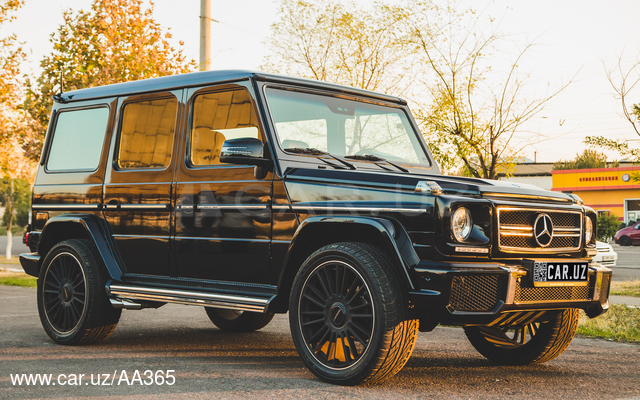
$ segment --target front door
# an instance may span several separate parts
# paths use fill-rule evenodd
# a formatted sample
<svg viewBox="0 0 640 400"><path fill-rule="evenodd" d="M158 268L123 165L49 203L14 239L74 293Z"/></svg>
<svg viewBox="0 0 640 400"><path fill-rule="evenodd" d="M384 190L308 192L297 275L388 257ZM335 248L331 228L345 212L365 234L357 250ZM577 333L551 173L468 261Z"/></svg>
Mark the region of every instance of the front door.
<svg viewBox="0 0 640 400"><path fill-rule="evenodd" d="M104 215L111 228L113 236L128 273L166 276L170 275L171 193L175 161L176 133L179 122L179 104L182 94L180 90L160 94L136 96L120 99L117 129L118 133L111 147L111 165L107 167L104 189Z"/></svg>
<svg viewBox="0 0 640 400"><path fill-rule="evenodd" d="M190 89L187 94L189 114L181 152L185 161L180 163L176 185L175 234L175 252L179 277L213 280L267 283L268 277L271 225L270 203L271 199L272 173L261 179L255 178L253 166L224 164L220 162L219 155L222 144L227 139L251 137L266 140L258 120L249 85L234 84Z"/></svg>

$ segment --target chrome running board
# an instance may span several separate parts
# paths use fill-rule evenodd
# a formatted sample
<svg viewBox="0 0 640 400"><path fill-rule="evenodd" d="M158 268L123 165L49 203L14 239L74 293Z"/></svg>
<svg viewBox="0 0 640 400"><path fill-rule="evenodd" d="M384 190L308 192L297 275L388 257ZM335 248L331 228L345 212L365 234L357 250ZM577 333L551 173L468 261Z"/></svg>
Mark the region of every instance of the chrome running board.
<svg viewBox="0 0 640 400"><path fill-rule="evenodd" d="M137 309L146 308L135 300L143 301L213 307L243 311L262 312L266 312L268 305L272 298L270 297L252 297L241 295L221 294L183 290L134 286L123 284L106 284L107 295L111 298L113 306L118 308Z"/></svg>

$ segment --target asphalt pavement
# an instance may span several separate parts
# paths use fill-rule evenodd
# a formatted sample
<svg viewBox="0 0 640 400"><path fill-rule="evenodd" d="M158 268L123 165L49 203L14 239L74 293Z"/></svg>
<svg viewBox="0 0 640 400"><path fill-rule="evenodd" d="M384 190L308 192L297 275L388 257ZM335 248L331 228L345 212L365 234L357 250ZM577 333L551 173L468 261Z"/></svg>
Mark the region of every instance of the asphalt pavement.
<svg viewBox="0 0 640 400"><path fill-rule="evenodd" d="M384 383L370 386L348 387L333 386L320 381L303 366L290 337L287 315L278 315L265 329L252 333L227 333L214 328L201 307L168 305L156 310L124 311L119 326L111 337L100 345L64 346L54 344L42 330L36 308L35 289L0 286L0 399L66 398L153 399L265 398L323 398L412 399L416 398L465 399L491 398L496 399L640 399L640 346L578 337L560 357L543 365L527 367L505 367L492 364L473 350L460 328L440 327L429 333L419 333L414 354L400 373ZM51 384L19 385L12 381L22 374L51 374ZM169 370L175 381L163 379Z"/></svg>

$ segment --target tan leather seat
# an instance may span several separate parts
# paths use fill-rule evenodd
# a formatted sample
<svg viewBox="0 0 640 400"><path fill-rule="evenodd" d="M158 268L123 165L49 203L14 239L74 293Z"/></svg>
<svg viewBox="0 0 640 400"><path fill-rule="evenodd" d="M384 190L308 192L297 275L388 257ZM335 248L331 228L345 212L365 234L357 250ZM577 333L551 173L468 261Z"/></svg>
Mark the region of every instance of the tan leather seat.
<svg viewBox="0 0 640 400"><path fill-rule="evenodd" d="M218 164L220 163L219 156L224 141L226 140L225 136L221 132L212 130L206 127L199 127L194 129L191 146L191 162L195 165L205 165Z"/></svg>

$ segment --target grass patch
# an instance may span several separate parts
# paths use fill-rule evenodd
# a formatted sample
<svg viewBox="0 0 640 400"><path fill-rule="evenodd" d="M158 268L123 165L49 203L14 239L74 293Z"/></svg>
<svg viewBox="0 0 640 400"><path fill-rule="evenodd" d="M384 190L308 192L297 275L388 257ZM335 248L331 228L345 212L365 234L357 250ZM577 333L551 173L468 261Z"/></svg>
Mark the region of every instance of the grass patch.
<svg viewBox="0 0 640 400"><path fill-rule="evenodd" d="M640 343L640 308L617 304L611 304L608 312L594 319L588 319L584 313L582 313L577 333L584 336L591 337L609 339L616 341L633 342Z"/></svg>
<svg viewBox="0 0 640 400"><path fill-rule="evenodd" d="M640 297L640 280L635 280L633 281L612 282L610 292L610 294L615 295L620 295L629 296Z"/></svg>
<svg viewBox="0 0 640 400"><path fill-rule="evenodd" d="M0 285L14 286L29 287L37 287L37 278L31 276L21 272L16 272L0 269Z"/></svg>
<svg viewBox="0 0 640 400"><path fill-rule="evenodd" d="M0 285L15 286L28 287L35 288L37 285L37 279L34 277L27 276L29 277L0 277Z"/></svg>

